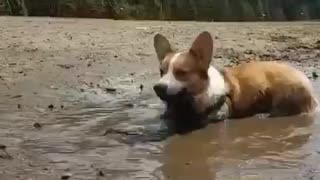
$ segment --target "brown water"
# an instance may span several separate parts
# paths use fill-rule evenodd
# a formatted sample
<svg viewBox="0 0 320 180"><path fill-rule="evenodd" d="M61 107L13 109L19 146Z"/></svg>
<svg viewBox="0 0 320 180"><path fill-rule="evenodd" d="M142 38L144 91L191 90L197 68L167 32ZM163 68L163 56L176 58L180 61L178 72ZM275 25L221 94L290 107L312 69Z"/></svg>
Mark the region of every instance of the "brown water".
<svg viewBox="0 0 320 180"><path fill-rule="evenodd" d="M101 170L104 174L103 178L118 179L172 179L176 180L213 179L320 179L320 165L320 131L319 114L314 118L305 118L301 117L268 119L258 118L252 118L233 120L212 124L205 128L186 135L176 135L166 139L164 129L158 116L163 110L162 106L149 87L141 93L124 86L119 88L121 93L102 94L96 89L80 95L75 92L71 91L65 93L65 101L69 102L70 106L63 109L55 109L51 111L41 109L37 111L13 110L8 102L3 102L0 107L1 139L7 142L16 142L27 154L32 159L45 159L48 164L35 166L50 166L54 174L73 173L73 179L97 179L97 171ZM40 130L36 130L30 124L26 126L26 121L33 122L46 122ZM17 169L13 169L5 172L13 175ZM36 173L50 173L40 168ZM106 134L106 130L112 127L115 131Z"/></svg>

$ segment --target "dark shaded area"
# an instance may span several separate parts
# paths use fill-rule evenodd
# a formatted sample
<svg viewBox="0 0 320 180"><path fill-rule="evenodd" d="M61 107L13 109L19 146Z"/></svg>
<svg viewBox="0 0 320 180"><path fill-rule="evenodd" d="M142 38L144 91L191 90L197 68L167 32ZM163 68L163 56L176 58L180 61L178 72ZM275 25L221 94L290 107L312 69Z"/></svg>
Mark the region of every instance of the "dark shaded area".
<svg viewBox="0 0 320 180"><path fill-rule="evenodd" d="M74 1L68 0L0 0L0 14L5 15L43 16L62 17L80 17L101 18L124 19L165 20L188 20L211 21L262 21L303 20L320 19L320 1L318 0L231 0L187 0L183 1L179 0L94 0L78 0Z"/></svg>
<svg viewBox="0 0 320 180"><path fill-rule="evenodd" d="M181 134L185 134L190 132L194 130L202 128L207 124L205 120L205 115L199 113L195 111L195 107L193 98L185 93L180 93L179 96L167 103L167 108L165 112L162 117L168 127L169 133L172 134L176 133Z"/></svg>
<svg viewBox="0 0 320 180"><path fill-rule="evenodd" d="M169 134L176 134L174 133L182 134L186 134L198 129L204 128L206 126L210 123L215 123L224 120L215 115L220 111L225 102L225 97L223 96L218 100L216 104L208 108L205 112L201 113L196 111L196 105L193 98L190 94L185 91L181 91L179 94L174 96L169 99L166 99L166 110L162 116L162 118L167 126Z"/></svg>

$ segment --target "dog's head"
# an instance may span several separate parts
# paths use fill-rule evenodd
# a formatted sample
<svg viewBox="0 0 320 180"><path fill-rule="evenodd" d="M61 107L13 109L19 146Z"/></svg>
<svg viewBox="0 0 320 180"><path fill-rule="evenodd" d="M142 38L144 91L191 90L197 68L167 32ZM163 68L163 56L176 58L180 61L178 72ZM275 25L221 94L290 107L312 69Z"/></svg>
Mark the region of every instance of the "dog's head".
<svg viewBox="0 0 320 180"><path fill-rule="evenodd" d="M161 77L159 82L154 85L154 90L158 97L162 100L166 102L181 96L179 95L186 93L192 96L195 96L204 92L207 90L209 82L208 71L212 57L213 51L213 41L212 37L209 32L205 31L200 33L193 42L189 50L182 52L178 52L173 49L169 42L167 38L160 34L156 34L154 38L154 46L160 65L160 73Z"/></svg>

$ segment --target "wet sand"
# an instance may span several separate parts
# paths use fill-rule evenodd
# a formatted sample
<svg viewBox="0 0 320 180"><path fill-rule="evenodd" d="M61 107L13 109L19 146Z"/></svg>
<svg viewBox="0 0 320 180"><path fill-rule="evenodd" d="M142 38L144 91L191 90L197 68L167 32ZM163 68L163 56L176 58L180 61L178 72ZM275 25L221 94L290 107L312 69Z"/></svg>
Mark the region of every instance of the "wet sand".
<svg viewBox="0 0 320 180"><path fill-rule="evenodd" d="M163 126L159 118L163 110L162 104L155 96L151 87L158 78L158 63L152 46L154 33L159 32L167 36L177 48L187 48L198 33L206 29L216 36L216 52L214 65L218 66L239 64L242 60L261 59L265 60L274 59L289 62L305 71L314 83L318 95L320 91L320 84L318 80L320 57L320 23L316 22L235 23L171 22L143 21L122 21L87 19L31 18L0 17L0 97L0 144L7 148L0 147L0 169L1 179L8 180L43 179L47 180L60 179L64 175L74 179L84 180L99 179L171 179L175 180L214 179L276 180L289 179L320 179L319 115L313 118L289 118L263 119L255 117L238 120L230 120L214 124L186 135L164 138L161 130Z"/></svg>

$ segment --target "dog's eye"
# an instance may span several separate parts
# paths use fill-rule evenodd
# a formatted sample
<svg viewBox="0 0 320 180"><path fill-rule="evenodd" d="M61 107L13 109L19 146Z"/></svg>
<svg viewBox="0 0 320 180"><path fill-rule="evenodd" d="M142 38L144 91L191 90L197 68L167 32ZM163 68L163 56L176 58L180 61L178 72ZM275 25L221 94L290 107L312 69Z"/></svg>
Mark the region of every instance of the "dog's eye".
<svg viewBox="0 0 320 180"><path fill-rule="evenodd" d="M183 70L177 70L176 73L177 76L184 77L187 73L187 71Z"/></svg>
<svg viewBox="0 0 320 180"><path fill-rule="evenodd" d="M160 70L160 76L162 77L164 74L164 72L161 68Z"/></svg>

